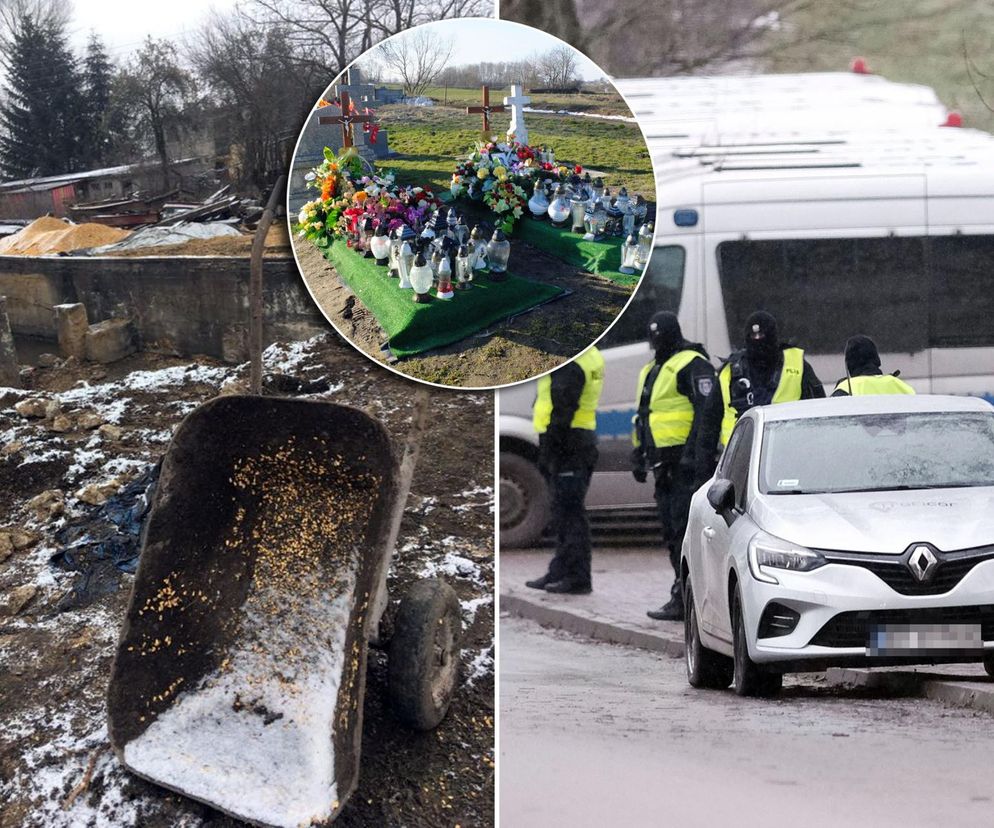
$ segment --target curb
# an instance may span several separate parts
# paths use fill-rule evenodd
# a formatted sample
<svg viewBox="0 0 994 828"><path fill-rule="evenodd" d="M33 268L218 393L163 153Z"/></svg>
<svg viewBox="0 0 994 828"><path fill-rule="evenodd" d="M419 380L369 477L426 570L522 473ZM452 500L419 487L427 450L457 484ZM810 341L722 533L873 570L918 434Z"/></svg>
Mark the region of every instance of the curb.
<svg viewBox="0 0 994 828"><path fill-rule="evenodd" d="M857 668L830 668L826 673L827 684L876 689L908 695L914 695L958 707L964 707L994 714L994 682L959 680L954 681L937 678L934 674L904 671L874 672Z"/></svg>
<svg viewBox="0 0 994 828"><path fill-rule="evenodd" d="M615 621L607 621L596 615L578 608L567 609L549 606L541 602L527 600L519 596L500 594L500 611L534 621L545 627L550 627L597 640L649 650L680 658L684 655L682 628L680 624L679 638L669 635L647 631Z"/></svg>

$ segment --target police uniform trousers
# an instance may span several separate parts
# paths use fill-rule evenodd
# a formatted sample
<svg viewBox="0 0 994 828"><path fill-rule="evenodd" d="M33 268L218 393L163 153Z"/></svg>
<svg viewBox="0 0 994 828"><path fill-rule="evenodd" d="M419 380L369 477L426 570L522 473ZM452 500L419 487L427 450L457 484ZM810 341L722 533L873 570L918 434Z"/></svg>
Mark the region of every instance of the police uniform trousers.
<svg viewBox="0 0 994 828"><path fill-rule="evenodd" d="M590 529L584 503L598 455L591 431L588 445L578 446L561 458L550 458L549 468L543 469L549 488L551 499L551 521L556 537L556 550L547 572L550 581L568 580L580 586L591 585L591 559L592 549Z"/></svg>
<svg viewBox="0 0 994 828"><path fill-rule="evenodd" d="M653 470L655 482L654 497L663 531L664 544L669 547L669 558L676 578L670 593L675 594L680 591L680 565L681 549L688 522L690 503L693 492L693 471L677 462L658 465Z"/></svg>

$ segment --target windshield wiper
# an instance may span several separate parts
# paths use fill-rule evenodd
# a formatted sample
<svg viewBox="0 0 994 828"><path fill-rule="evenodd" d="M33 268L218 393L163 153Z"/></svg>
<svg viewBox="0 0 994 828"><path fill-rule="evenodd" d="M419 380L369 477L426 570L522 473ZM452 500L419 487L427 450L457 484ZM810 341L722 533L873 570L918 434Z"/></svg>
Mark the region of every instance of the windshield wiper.
<svg viewBox="0 0 994 828"><path fill-rule="evenodd" d="M857 488L823 489L797 489L768 491L767 494L774 495L788 494L792 495L815 494L864 493L870 493L892 491L910 491L940 489L984 487L994 487L994 481L986 482L964 483L952 483L921 485L901 484L875 487Z"/></svg>

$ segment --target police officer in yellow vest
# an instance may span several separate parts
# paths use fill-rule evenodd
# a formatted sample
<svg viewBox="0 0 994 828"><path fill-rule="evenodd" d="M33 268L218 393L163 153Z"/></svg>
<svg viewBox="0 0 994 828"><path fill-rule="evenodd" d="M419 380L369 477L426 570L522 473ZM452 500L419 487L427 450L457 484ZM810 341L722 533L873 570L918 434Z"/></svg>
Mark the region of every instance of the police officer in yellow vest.
<svg viewBox="0 0 994 828"><path fill-rule="evenodd" d="M525 583L529 587L555 593L588 594L591 590L591 538L584 502L598 454L596 444L596 411L604 383L604 359L596 347L590 347L572 362L539 379L533 411L533 424L539 436L539 465L550 487L552 520L557 536L556 549L545 576Z"/></svg>
<svg viewBox="0 0 994 828"><path fill-rule="evenodd" d="M806 360L802 349L779 341L775 317L764 311L757 311L750 315L745 325L745 348L731 354L719 370L717 384L706 402L697 433L695 485L700 486L714 473L718 451L726 445L739 416L754 406L824 397L825 392L820 381Z"/></svg>
<svg viewBox="0 0 994 828"><path fill-rule="evenodd" d="M679 572L680 552L687 523L694 473L694 452L693 425L715 383L715 371L703 346L685 341L676 314L666 311L654 315L649 322L648 339L655 358L642 368L636 390L637 413L634 420L632 461L633 475L637 481L644 482L650 469L654 479L654 495L671 564L676 576L670 591L670 598L660 609L647 611L647 615L655 620L683 620L683 599Z"/></svg>
<svg viewBox="0 0 994 828"><path fill-rule="evenodd" d="M847 341L845 351L846 377L838 382L832 396L892 394L915 394L914 389L894 374L883 374L878 350L874 341L865 335L855 335Z"/></svg>

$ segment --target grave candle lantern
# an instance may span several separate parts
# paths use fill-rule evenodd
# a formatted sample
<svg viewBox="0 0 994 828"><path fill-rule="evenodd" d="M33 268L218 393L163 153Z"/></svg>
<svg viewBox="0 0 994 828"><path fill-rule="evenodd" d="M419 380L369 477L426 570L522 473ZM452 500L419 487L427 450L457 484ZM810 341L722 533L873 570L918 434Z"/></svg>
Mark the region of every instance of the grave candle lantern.
<svg viewBox="0 0 994 828"><path fill-rule="evenodd" d="M370 242L374 234L373 217L365 214L359 222L358 227L358 237L361 249L365 258L372 257Z"/></svg>
<svg viewBox="0 0 994 828"><path fill-rule="evenodd" d="M571 217L571 208L565 196L562 186L558 185L555 191L554 199L549 205L547 211L550 219L555 226L561 226Z"/></svg>
<svg viewBox="0 0 994 828"><path fill-rule="evenodd" d="M369 243L370 249L377 265L385 266L392 249L391 241L387 235L385 226L382 222L377 227Z"/></svg>
<svg viewBox="0 0 994 828"><path fill-rule="evenodd" d="M456 242L461 245L464 245L468 241L470 232L463 216L459 216L456 226L455 231Z"/></svg>
<svg viewBox="0 0 994 828"><path fill-rule="evenodd" d="M615 203L615 207L623 213L627 208L630 201L626 187L622 186L619 191Z"/></svg>
<svg viewBox="0 0 994 828"><path fill-rule="evenodd" d="M431 268L428 264L423 253L419 253L414 260L414 265L410 272L410 280L411 286L415 292L414 299L415 303L426 303L431 301L431 297L429 292L433 283L433 274Z"/></svg>
<svg viewBox="0 0 994 828"><path fill-rule="evenodd" d="M542 219L546 213L549 206L549 202L545 195L543 182L537 180L534 185L532 197L528 200L528 207L535 219Z"/></svg>
<svg viewBox="0 0 994 828"><path fill-rule="evenodd" d="M437 269L437 273L438 283L436 293L437 298L443 300L450 300L454 297L454 293L452 283L452 271L449 256L442 257Z"/></svg>
<svg viewBox="0 0 994 828"><path fill-rule="evenodd" d="M618 271L625 274L634 274L639 267L638 261L639 247L634 235L628 235L626 240L621 249L621 255L622 263Z"/></svg>
<svg viewBox="0 0 994 828"><path fill-rule="evenodd" d="M487 267L487 242L483 237L483 233L477 224L471 234L470 246L472 267L476 270L485 270Z"/></svg>
<svg viewBox="0 0 994 828"><path fill-rule="evenodd" d="M494 232L487 246L487 259L489 263L491 274L495 273L503 275L506 271L510 250L510 243L506 238L505 234L498 228Z"/></svg>
<svg viewBox="0 0 994 828"><path fill-rule="evenodd" d="M585 226L584 221L587 204L580 193L574 195L571 200L570 207L572 221L571 226L572 233L581 233L585 231Z"/></svg>
<svg viewBox="0 0 994 828"><path fill-rule="evenodd" d="M405 239L402 245L401 251L399 254L399 274L400 282L399 287L402 289L411 289L410 273L413 267L415 256L411 243Z"/></svg>
<svg viewBox="0 0 994 828"><path fill-rule="evenodd" d="M638 266L643 267L648 263L652 249L654 234L654 226L651 222L642 225L639 231L638 238Z"/></svg>
<svg viewBox="0 0 994 828"><path fill-rule="evenodd" d="M471 287L471 283L473 276L473 269L470 250L469 246L465 244L460 247L456 257L456 266L457 286L461 289L467 289Z"/></svg>

